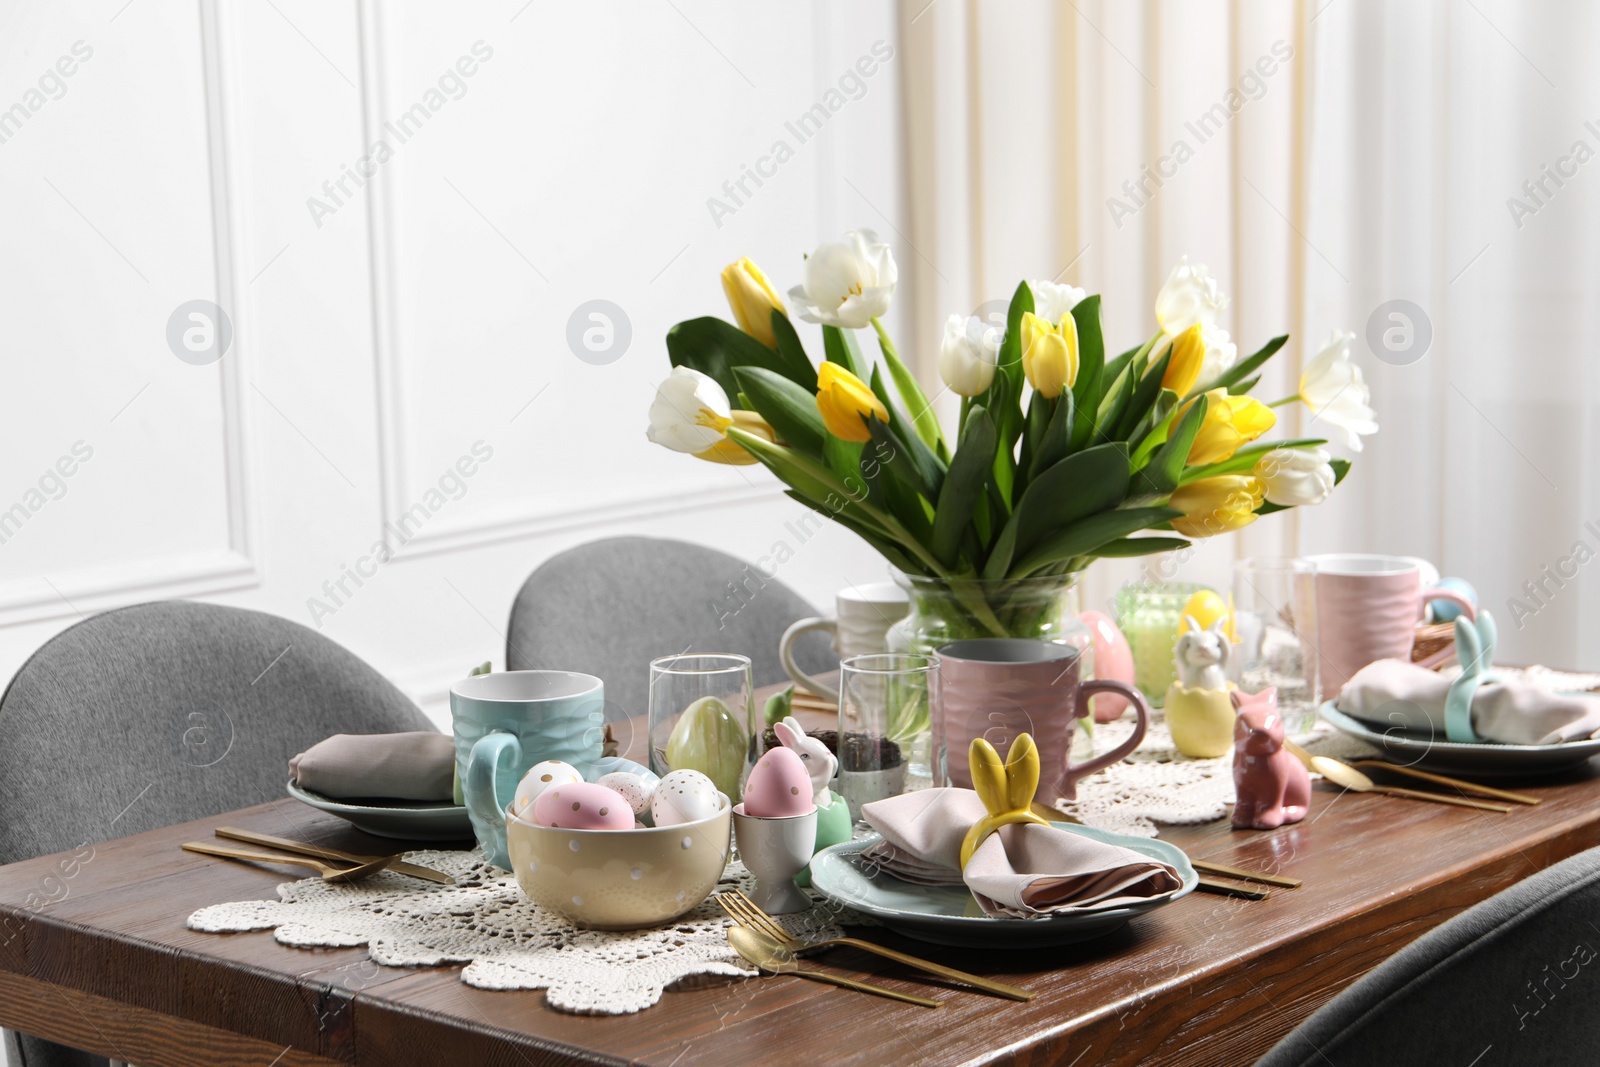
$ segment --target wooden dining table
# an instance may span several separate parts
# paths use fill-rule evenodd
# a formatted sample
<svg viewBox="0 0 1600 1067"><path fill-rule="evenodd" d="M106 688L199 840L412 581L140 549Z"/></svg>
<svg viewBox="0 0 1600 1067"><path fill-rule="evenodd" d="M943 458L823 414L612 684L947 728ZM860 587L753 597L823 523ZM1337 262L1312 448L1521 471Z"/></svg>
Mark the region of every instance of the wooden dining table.
<svg viewBox="0 0 1600 1067"><path fill-rule="evenodd" d="M1301 879L1304 885L1251 901L1196 892L1093 941L1056 949L949 948L920 943L874 927L852 931L892 947L1033 990L1038 998L1025 1004L931 983L903 966L851 949L834 949L809 961L828 970L943 1000L938 1010L912 1006L788 977L696 978L667 991L658 1005L628 1016L580 1016L549 1008L540 991L488 991L463 984L459 967L391 968L372 964L362 948L299 949L277 943L270 932L217 935L187 930L185 917L207 904L272 897L288 871L200 857L178 847L226 824L369 854L394 847L288 798L0 868L0 1025L141 1065L538 1065L937 1065L1248 1064L1339 991L1421 934L1476 903L1578 851L1600 845L1600 776L1592 764L1557 778L1514 783L1544 802L1502 814L1316 785L1306 820L1271 832L1232 831L1226 821L1163 828L1161 836L1198 859Z"/></svg>

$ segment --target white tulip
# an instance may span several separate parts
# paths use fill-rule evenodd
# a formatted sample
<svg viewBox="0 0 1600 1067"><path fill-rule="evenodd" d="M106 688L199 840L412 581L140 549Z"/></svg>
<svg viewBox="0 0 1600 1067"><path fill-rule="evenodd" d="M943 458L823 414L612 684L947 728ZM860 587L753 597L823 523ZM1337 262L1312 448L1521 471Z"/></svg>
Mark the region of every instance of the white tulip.
<svg viewBox="0 0 1600 1067"><path fill-rule="evenodd" d="M1200 392L1210 389L1219 377L1234 366L1237 358L1237 347L1231 340L1228 332L1212 324L1202 323L1200 338L1206 349L1196 388Z"/></svg>
<svg viewBox="0 0 1600 1067"><path fill-rule="evenodd" d="M1085 298L1086 290L1077 287L1040 280L1028 282L1034 301L1034 313L1052 324L1058 324L1063 317L1070 314L1074 306Z"/></svg>
<svg viewBox="0 0 1600 1067"><path fill-rule="evenodd" d="M897 283L897 269L889 245L879 242L873 230L847 232L840 241L822 243L806 261L803 272L804 282L788 291L789 300L804 320L844 328L863 328L887 312Z"/></svg>
<svg viewBox="0 0 1600 1067"><path fill-rule="evenodd" d="M1227 297L1220 292L1216 279L1204 264L1189 264L1187 256L1182 256L1156 297L1155 312L1159 324L1166 336L1174 338L1194 324L1215 325L1221 312L1228 304Z"/></svg>
<svg viewBox="0 0 1600 1067"><path fill-rule="evenodd" d="M714 447L725 437L727 428L733 421L729 399L719 384L706 374L680 365L658 387L656 397L649 410L648 440L672 450L689 454L698 454Z"/></svg>
<svg viewBox="0 0 1600 1067"><path fill-rule="evenodd" d="M966 318L954 313L947 320L938 358L938 371L945 384L955 393L969 397L978 395L988 389L993 379L998 361L999 335L976 316Z"/></svg>
<svg viewBox="0 0 1600 1067"><path fill-rule="evenodd" d="M1369 406L1370 392L1359 367L1351 360L1350 349L1355 334L1334 329L1320 352L1304 369L1300 383L1299 397L1313 413L1313 423L1324 423L1332 435L1353 451L1362 451L1361 435L1377 433L1376 412Z"/></svg>
<svg viewBox="0 0 1600 1067"><path fill-rule="evenodd" d="M1277 448L1263 455L1252 472L1264 487L1264 497L1268 502L1285 507L1321 504L1333 491L1335 484L1335 473L1329 463L1329 453L1319 448Z"/></svg>

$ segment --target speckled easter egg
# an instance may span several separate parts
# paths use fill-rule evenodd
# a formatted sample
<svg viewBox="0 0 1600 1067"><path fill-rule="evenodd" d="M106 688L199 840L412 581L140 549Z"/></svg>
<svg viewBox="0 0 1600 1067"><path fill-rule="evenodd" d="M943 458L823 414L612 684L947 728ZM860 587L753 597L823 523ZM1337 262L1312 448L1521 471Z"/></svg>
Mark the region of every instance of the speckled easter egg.
<svg viewBox="0 0 1600 1067"><path fill-rule="evenodd" d="M606 774L597 779L597 784L612 790L625 799L635 815L641 815L649 809L653 788L637 775L620 771Z"/></svg>
<svg viewBox="0 0 1600 1067"><path fill-rule="evenodd" d="M551 786L542 793L533 807L533 821L538 825L555 828L586 830L602 830L633 829L633 812L627 801L616 792L599 784L579 781Z"/></svg>
<svg viewBox="0 0 1600 1067"><path fill-rule="evenodd" d="M698 771L683 769L666 774L656 787L651 798L651 809L655 826L660 827L698 821L716 814L720 807L717 789L709 777Z"/></svg>
<svg viewBox="0 0 1600 1067"><path fill-rule="evenodd" d="M513 795L512 812L520 816L529 815L542 794L553 786L583 782L583 777L578 770L567 763L557 760L549 760L533 765L518 785Z"/></svg>
<svg viewBox="0 0 1600 1067"><path fill-rule="evenodd" d="M761 818L781 818L807 814L814 806L811 785L805 764L792 749L781 747L767 751L751 771L744 788L744 811L746 815Z"/></svg>

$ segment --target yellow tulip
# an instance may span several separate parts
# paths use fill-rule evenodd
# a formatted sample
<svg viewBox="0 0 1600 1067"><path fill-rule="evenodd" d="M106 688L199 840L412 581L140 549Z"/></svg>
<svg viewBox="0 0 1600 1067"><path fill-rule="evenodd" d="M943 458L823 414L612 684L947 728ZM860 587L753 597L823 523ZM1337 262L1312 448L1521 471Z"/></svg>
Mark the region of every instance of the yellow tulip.
<svg viewBox="0 0 1600 1067"><path fill-rule="evenodd" d="M1171 355L1162 382L1163 388L1171 389L1181 397L1185 396L1193 389L1199 378L1205 361L1206 345L1202 335L1202 326L1198 323L1185 330L1173 341Z"/></svg>
<svg viewBox="0 0 1600 1067"><path fill-rule="evenodd" d="M832 361L824 361L819 368L817 403L825 428L834 436L843 440L859 443L870 442L871 436L865 420L871 416L888 423L889 415L885 406L862 380Z"/></svg>
<svg viewBox="0 0 1600 1067"><path fill-rule="evenodd" d="M1170 506L1186 513L1183 517L1170 520L1174 530L1186 537L1202 538L1242 528L1256 520L1255 509L1262 505L1263 489L1261 481L1252 475L1223 475L1197 480L1181 487L1171 495Z"/></svg>
<svg viewBox="0 0 1600 1067"><path fill-rule="evenodd" d="M1275 426L1276 416L1270 408L1249 396L1229 396L1226 389L1219 388L1207 392L1208 405L1204 419L1192 445L1187 459L1188 465L1205 465L1229 459L1243 446L1255 440Z"/></svg>
<svg viewBox="0 0 1600 1067"><path fill-rule="evenodd" d="M711 462L729 465L750 465L758 462L757 458L731 437L725 436L710 448L694 454L696 458ZM731 427L764 437L769 441L775 442L776 434L772 427L757 413L746 410L733 410L728 424L721 427L724 433Z"/></svg>
<svg viewBox="0 0 1600 1067"><path fill-rule="evenodd" d="M1079 342L1075 321L1070 314L1064 315L1057 326L1030 312L1024 315L1021 328L1022 362L1026 378L1035 391L1048 399L1055 399L1064 389L1074 385L1079 369Z"/></svg>
<svg viewBox="0 0 1600 1067"><path fill-rule="evenodd" d="M771 323L771 312L774 308L787 317L786 309L762 272L753 261L746 257L726 267L720 276L729 305L740 328L749 335L771 349L777 346Z"/></svg>

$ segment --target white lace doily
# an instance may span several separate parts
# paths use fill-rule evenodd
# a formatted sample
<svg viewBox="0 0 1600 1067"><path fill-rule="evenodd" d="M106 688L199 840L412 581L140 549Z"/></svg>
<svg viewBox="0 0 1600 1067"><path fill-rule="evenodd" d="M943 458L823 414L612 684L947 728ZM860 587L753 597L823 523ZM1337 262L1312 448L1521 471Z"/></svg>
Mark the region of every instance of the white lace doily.
<svg viewBox="0 0 1600 1067"><path fill-rule="evenodd" d="M204 907L187 918L189 929L217 933L273 929L278 942L297 947L366 947L371 962L393 967L465 964L461 979L474 987L499 990L544 988L551 1007L580 1014L628 1014L655 1005L666 987L691 975L753 976L757 972L731 949L725 933L730 923L712 899L668 927L626 932L579 930L560 917L536 907L523 894L512 875L484 863L479 852L423 851L408 853L406 859L453 875L458 883L453 888L386 871L352 885L332 885L315 878L279 885L277 900L243 901ZM824 901L808 912L779 918L797 937L818 938L840 936L839 921L861 924L865 919ZM749 887L750 877L738 860L729 864L718 888ZM348 984L353 989L376 978L369 964L350 969Z"/></svg>
<svg viewBox="0 0 1600 1067"><path fill-rule="evenodd" d="M1156 837L1161 824L1196 824L1224 817L1235 800L1232 776L1232 752L1213 759L1192 759L1177 752L1158 711L1143 742L1127 760L1078 781L1076 801L1058 803L1058 808L1095 828L1145 837ZM1378 755L1377 748L1333 730L1326 722L1319 722L1309 737L1296 739L1310 752L1347 761ZM1495 667L1497 675L1519 678L1550 690L1585 691L1600 690L1600 675L1571 673L1536 666L1527 668ZM1107 751L1129 738L1134 727L1130 719L1095 726L1095 752ZM1448 676L1459 673L1459 667L1446 667L1440 672ZM1075 755L1075 762L1088 757ZM1084 740L1075 738L1075 748Z"/></svg>

